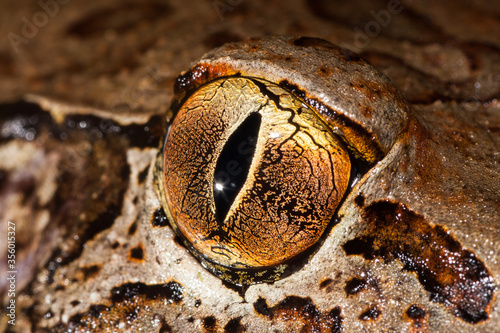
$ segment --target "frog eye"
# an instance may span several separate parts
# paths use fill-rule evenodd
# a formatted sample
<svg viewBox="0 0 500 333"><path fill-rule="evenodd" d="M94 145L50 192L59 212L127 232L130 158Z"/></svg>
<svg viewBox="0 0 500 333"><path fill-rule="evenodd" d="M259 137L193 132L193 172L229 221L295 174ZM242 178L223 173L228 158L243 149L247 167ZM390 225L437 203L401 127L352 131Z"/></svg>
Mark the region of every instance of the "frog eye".
<svg viewBox="0 0 500 333"><path fill-rule="evenodd" d="M384 148L375 134L360 129L358 124L332 110L300 89L291 79L304 79L307 75L293 76L295 68L288 63L269 63L270 50L281 51L272 46L280 46L285 54L300 57L305 47L296 44L297 39L285 40L270 38L223 47L178 78L175 97L172 107L175 117L169 128L158 164L158 191L165 211L174 230L203 265L225 280L238 284L248 284L261 281L270 281L283 277L295 259L311 252L331 222L348 188L352 172L351 160L362 160L372 164L380 155ZM311 50L326 57L339 56L330 50L325 50L321 40L319 45L314 45ZM334 99L336 93L342 95L342 83L338 82L339 92L328 92ZM244 59L253 49L262 51L253 53L254 59ZM239 50L229 58L226 53ZM328 60L327 64L335 65L335 61ZM282 77L275 77L280 70ZM286 73L288 67L292 72Z"/></svg>
<svg viewBox="0 0 500 333"><path fill-rule="evenodd" d="M300 253L316 243L330 221L347 187L350 174L350 161L345 146L320 118L307 106L283 89L269 82L247 78L228 78L211 82L198 90L185 101L175 119L166 139L163 164L166 202L179 231L196 250L211 260L225 266L239 268L255 268L275 266Z"/></svg>

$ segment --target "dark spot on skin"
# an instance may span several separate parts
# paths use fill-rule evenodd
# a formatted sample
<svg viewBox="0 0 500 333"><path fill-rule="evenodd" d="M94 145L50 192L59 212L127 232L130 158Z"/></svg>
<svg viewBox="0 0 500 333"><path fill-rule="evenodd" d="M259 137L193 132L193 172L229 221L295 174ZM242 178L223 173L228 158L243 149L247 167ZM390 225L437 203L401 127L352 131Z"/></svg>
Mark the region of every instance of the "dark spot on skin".
<svg viewBox="0 0 500 333"><path fill-rule="evenodd" d="M195 307L199 307L201 304L202 303L201 300L200 301L199 299L195 301Z"/></svg>
<svg viewBox="0 0 500 333"><path fill-rule="evenodd" d="M209 317L205 317L203 320L203 326L207 332L215 332L217 322L215 318L216 317L210 316Z"/></svg>
<svg viewBox="0 0 500 333"><path fill-rule="evenodd" d="M406 312L407 317L412 321L413 328L417 328L416 332L421 332L426 331L425 328L428 324L426 316L426 311L414 304L414 305L410 306Z"/></svg>
<svg viewBox="0 0 500 333"><path fill-rule="evenodd" d="M229 321L224 328L224 332L229 333L240 333L245 331L245 327L241 324L241 318L243 317L236 317L238 318L234 318Z"/></svg>
<svg viewBox="0 0 500 333"><path fill-rule="evenodd" d="M103 305L91 305L89 309L88 314L90 317L99 318L101 312L105 311L109 308Z"/></svg>
<svg viewBox="0 0 500 333"><path fill-rule="evenodd" d="M411 305L406 312L407 316L411 319L415 319L413 320L424 318L426 314L426 311L414 304L415 305Z"/></svg>
<svg viewBox="0 0 500 333"><path fill-rule="evenodd" d="M141 283L128 283L121 286L112 288L110 301L117 303L126 301L132 298L142 297L149 300L166 299L170 303L177 303L182 301L183 297L184 287L176 281L171 281L166 284L148 285Z"/></svg>
<svg viewBox="0 0 500 333"><path fill-rule="evenodd" d="M369 106L364 106L360 108L361 110L362 115L366 117L367 118L371 118L372 116L373 108Z"/></svg>
<svg viewBox="0 0 500 333"><path fill-rule="evenodd" d="M87 115L70 115L65 118L65 125L68 130L77 130L82 133L88 138L95 141L100 141L103 136L119 136L128 140L130 147L145 148L158 145L163 136L165 125L165 121L164 117L158 116L152 116L145 124L132 124L123 126L109 119L102 119L95 116ZM79 124L85 124L84 128L80 128Z"/></svg>
<svg viewBox="0 0 500 333"><path fill-rule="evenodd" d="M371 320L376 320L379 316L382 313L376 308L370 308L365 311L359 316L359 319L364 321Z"/></svg>
<svg viewBox="0 0 500 333"><path fill-rule="evenodd" d="M319 284L320 289L323 289L330 285L333 281L333 280L328 278L324 280L320 283L320 286Z"/></svg>
<svg viewBox="0 0 500 333"><path fill-rule="evenodd" d="M343 318L341 315L341 308L337 306L338 307L333 308L328 314L328 316L330 319L331 324L330 328L332 333L339 333L343 331L343 327L342 322Z"/></svg>
<svg viewBox="0 0 500 333"><path fill-rule="evenodd" d="M348 297L349 296L354 295L358 293L362 290L367 287L367 282L365 279L354 277L347 281L344 289Z"/></svg>
<svg viewBox="0 0 500 333"><path fill-rule="evenodd" d="M493 279L483 263L470 251L466 249L441 226L428 223L423 217L411 211L403 204L384 201L380 201L365 207L363 220L367 225L365 236L358 237L345 243L343 248L347 255L362 255L366 260L371 260L377 257L387 260L399 259L404 265L404 270L416 273L421 284L428 293L429 299L434 302L441 303L449 309L451 313L469 323L474 324L488 319L488 306L492 299L495 286Z"/></svg>
<svg viewBox="0 0 500 333"><path fill-rule="evenodd" d="M132 260L137 260L142 261L144 258L144 252L142 246L142 244L139 244L139 245L131 249L129 253L129 258Z"/></svg>
<svg viewBox="0 0 500 333"><path fill-rule="evenodd" d="M373 237L365 237L361 238L356 238L347 242L343 245L344 252L348 255L362 255L366 253L371 253L372 248L373 244Z"/></svg>
<svg viewBox="0 0 500 333"><path fill-rule="evenodd" d="M172 328L166 323L164 319L163 320L163 321L159 331L159 333L169 333L173 332Z"/></svg>
<svg viewBox="0 0 500 333"><path fill-rule="evenodd" d="M77 314L70 317L69 321L69 325L71 325L71 323L78 323L82 322L82 319L84 315L82 314Z"/></svg>
<svg viewBox="0 0 500 333"><path fill-rule="evenodd" d="M172 304L182 301L184 288L178 282L172 281L166 284L152 285L146 285L142 283L128 283L116 288L111 289L111 295L105 305L99 304L91 305L86 313L79 313L70 318L68 324L62 324L61 322L55 331L60 332L70 332L88 331L89 329L101 331L116 331L116 327L124 321L133 326L133 322L141 317L150 315L147 309L156 304ZM172 332L171 326L166 323L164 314L154 313L152 320L158 323L160 327L159 332Z"/></svg>
<svg viewBox="0 0 500 333"><path fill-rule="evenodd" d="M189 317L188 320L189 323L193 323L195 319L193 317Z"/></svg>
<svg viewBox="0 0 500 333"><path fill-rule="evenodd" d="M59 286L58 284L55 288L55 291L60 291L65 290L65 286L59 284Z"/></svg>
<svg viewBox="0 0 500 333"><path fill-rule="evenodd" d="M137 222L133 222L129 228L128 231L128 235L130 235L130 236L135 234L137 230Z"/></svg>
<svg viewBox="0 0 500 333"><path fill-rule="evenodd" d="M259 314L263 315L270 318L271 319L273 318L273 314L271 310L268 307L267 303L265 299L261 297L259 297L257 301L253 304L254 306L255 311Z"/></svg>
<svg viewBox="0 0 500 333"><path fill-rule="evenodd" d="M168 225L168 219L165 214L162 208L160 208L155 211L151 220L151 224L156 227L164 227Z"/></svg>
<svg viewBox="0 0 500 333"><path fill-rule="evenodd" d="M119 247L120 245L120 243L118 242L114 242L111 246L112 249L115 249Z"/></svg>
<svg viewBox="0 0 500 333"><path fill-rule="evenodd" d="M329 67L325 65L318 68L318 75L320 76L327 77L331 75L332 75L333 71L332 68Z"/></svg>
<svg viewBox="0 0 500 333"><path fill-rule="evenodd" d="M330 330L332 332L341 332L343 328L342 323L341 311L339 307L336 307L329 311L324 313L317 310L310 298L302 298L295 296L287 297L274 307L269 308L266 302L263 298L259 298L254 304L254 308L257 313L265 316L271 319L278 318L283 320L299 322L303 325L303 331L310 332L318 332Z"/></svg>
<svg viewBox="0 0 500 333"><path fill-rule="evenodd" d="M363 195L361 194L359 194L359 196L358 194L354 200L355 204L359 207L361 208L363 207L365 203L365 199Z"/></svg>
<svg viewBox="0 0 500 333"><path fill-rule="evenodd" d="M81 269L84 275L84 279L87 280L93 278L95 278L98 274L100 272L101 266L97 265L93 265L85 267L84 267Z"/></svg>
<svg viewBox="0 0 500 333"><path fill-rule="evenodd" d="M149 167L149 164L145 169L140 172L139 171L138 178L139 184L145 183L144 182L149 172L150 165Z"/></svg>
<svg viewBox="0 0 500 333"><path fill-rule="evenodd" d="M121 211L121 207L113 204L109 206L107 210L99 215L96 220L92 222L87 233L85 233L86 237L85 242L92 238L99 233L109 228L113 225L115 219L119 216ZM122 173L128 175L129 170L128 165ZM120 196L121 198L124 196Z"/></svg>
<svg viewBox="0 0 500 333"><path fill-rule="evenodd" d="M78 300L74 300L70 303L72 306L76 306L80 304L80 301Z"/></svg>

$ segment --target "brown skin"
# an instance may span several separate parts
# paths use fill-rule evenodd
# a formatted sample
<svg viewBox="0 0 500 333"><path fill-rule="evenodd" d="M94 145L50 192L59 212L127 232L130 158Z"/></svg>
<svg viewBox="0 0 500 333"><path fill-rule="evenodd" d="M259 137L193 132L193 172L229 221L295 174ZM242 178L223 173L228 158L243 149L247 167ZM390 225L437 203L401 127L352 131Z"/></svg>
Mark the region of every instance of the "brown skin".
<svg viewBox="0 0 500 333"><path fill-rule="evenodd" d="M22 132L2 133L1 185L4 220L15 219L19 238L19 260L24 270L18 275L16 327L7 326L6 317L0 317L0 329L61 331L65 328L85 330L157 331L267 331L271 327L279 331L340 331L495 332L499 324L497 290L491 299L471 296L468 308L486 312L487 318L473 323L453 311L467 296L455 292L450 303L431 298L417 271L406 270L402 261L394 257L366 259L360 255L347 255L342 245L365 235L371 230L369 207L388 202L418 217L422 231L443 230L459 244L460 253L470 253L482 263L495 284L499 281L498 229L498 129L500 123L497 100L500 93L497 76L500 64L498 10L494 2L441 1L437 2L402 1L403 10L362 48L359 58L349 53L339 53L341 63L365 60L387 75L409 103L411 118L388 120L385 133L374 132L382 109L359 105L360 113L341 114L334 108L324 108L325 115L333 111L339 125L356 128L348 136L359 139L379 161L351 191L341 206L338 224L326 233L310 262L288 277L270 284L260 284L238 291L211 274L178 242L159 210L160 205L153 186L154 161L165 124L153 114L164 116L172 100L175 77L205 52L224 43L271 32L319 36L337 44L356 45L356 27L364 30L366 23L375 20L370 12L386 9L387 3L368 1L293 1L285 7L281 1L245 2L227 9L220 18L210 1L187 7L183 1L169 1L167 8L118 1L94 2L72 0L14 55L6 37L0 52L2 101L15 101L26 93L37 93L36 102L45 107L34 114L48 116L52 136L46 136L29 112L2 112L2 124L25 124L23 128L36 130L33 142ZM30 19L40 8L36 2L22 11L23 2L8 0L3 10L2 35L21 32L23 15ZM333 74L337 66L305 64L303 69L316 75L308 84L294 81L298 97L314 101L315 80L323 73ZM268 52L277 69L290 61L298 69L305 57ZM365 280L364 287L347 297L346 287L353 278ZM301 54L320 42L304 39L294 45ZM440 283L457 285L454 267L450 266ZM83 129L73 114L96 119ZM254 41L247 55L265 48ZM360 193L365 199L363 209L354 202ZM357 75L346 75L355 86L360 87ZM397 207L388 216L394 220L403 210ZM222 62L212 68L229 68L231 61ZM431 251L413 252L425 260ZM71 139L63 141L58 130L64 131ZM33 249L22 246L37 238ZM374 141L380 141L378 153L372 147ZM401 237L419 244L423 239ZM33 253L42 254L37 261L28 255ZM73 126L64 125L65 119L75 121ZM466 276L464 287L475 281ZM343 91L331 86L327 93Z"/></svg>
<svg viewBox="0 0 500 333"><path fill-rule="evenodd" d="M322 117L331 130L342 132L342 139L350 149L353 156L371 162L388 147L395 147L392 151L386 150L385 154L405 152L421 163L416 169L406 166L402 157L399 161L403 165L397 169L388 169L390 176L403 178L407 177L438 190L443 186L435 181L450 172L438 159L429 153L429 148L433 143L431 134L414 116L391 84L360 59L350 56L347 62L342 50L324 41L300 37L277 37L226 45L210 53L190 71L179 77L178 102L187 94L193 94L186 102L186 111L180 113L181 120L200 104L204 115L213 111L206 108L220 103L212 92L204 93L210 98L198 101L196 88L208 82L235 72L255 78L265 75L279 83L286 82L285 88L311 106L315 106L315 115ZM435 228L422 216L406 213L408 199L401 200L401 208L385 209L377 215L382 208L372 208L364 213L363 222L367 225L366 236L361 236L359 246L372 241L375 253L387 260L400 259L412 271L416 272L430 299L447 305L452 313L468 322L475 323L486 320L495 287L493 278L482 262L453 238L445 238L446 234L439 228ZM287 239L287 232L277 228L269 243L252 236L266 230L265 209L257 223L253 224L249 214L235 224L248 229L251 236L233 236L230 231L225 244L215 243L214 248L233 246L243 252L232 252L232 248L221 256L213 255L205 242L210 239L210 227L204 232L203 221L198 218L186 223L184 217L175 213L171 215L171 221L196 249L209 259L222 266L239 267L233 263L241 263L243 267L256 267L280 263L285 258L291 258L298 253L281 249L275 245L276 241ZM306 57L308 66L327 62L336 68L317 80L324 81L321 87L301 88L294 82L308 82L309 71L300 72L301 68L293 61L294 57ZM497 198L478 193L489 206L489 214L498 214ZM351 99L339 99L323 90L335 84L344 96L355 96L356 105ZM170 148L169 143L177 125L175 120L166 143L166 151L174 150L182 157L186 148ZM164 202L165 210L187 210L179 200ZM251 189L259 186L251 181L245 184L250 190L252 200L270 197ZM454 189L455 193L449 200L462 200L468 196L466 186L462 189ZM183 181L182 176L165 172L166 183ZM278 69L269 64L269 60L282 54L284 58ZM165 159L165 170L170 161L178 161L179 157L166 154ZM183 192L182 186L170 192L168 184L165 188L167 198L173 193ZM399 136L394 134L395 119L401 120ZM257 255L268 256L275 261L260 261ZM304 248L312 245L318 238L313 238L308 242L304 242ZM237 110L241 107L221 106L222 110ZM235 207L245 200L243 195L239 195ZM276 201L268 200L273 204L264 207L271 212ZM406 233L414 235L414 240L407 239ZM247 55L250 49L255 51L251 58ZM253 283L258 280L250 279L242 284ZM364 193L358 196L364 205ZM376 231L370 229L370 223L375 224ZM316 229L317 237L321 235L322 229ZM367 135L372 137L370 141L363 140ZM241 191L244 195L248 191L245 186ZM220 81L214 81L216 86L223 85ZM372 254L365 259L373 259L376 255ZM265 52L273 49L272 56ZM226 68L218 64L225 61ZM189 153L184 156L191 158L193 154ZM265 137L267 131L258 134ZM257 158L263 153L257 150ZM361 213L365 208L360 203ZM452 244L453 248L441 244ZM364 76L357 78L358 72ZM295 222L296 216L289 219ZM216 223L207 222L215 227ZM240 87L236 91L245 91ZM227 56L232 60L227 63ZM188 163L181 160L180 164ZM450 260L455 264L449 265Z"/></svg>

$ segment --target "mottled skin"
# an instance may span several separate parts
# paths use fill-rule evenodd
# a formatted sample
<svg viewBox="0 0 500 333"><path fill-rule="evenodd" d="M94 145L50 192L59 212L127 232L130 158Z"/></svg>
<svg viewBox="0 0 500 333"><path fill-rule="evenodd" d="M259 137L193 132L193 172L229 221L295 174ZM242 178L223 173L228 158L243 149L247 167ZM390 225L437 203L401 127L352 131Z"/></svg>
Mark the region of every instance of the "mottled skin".
<svg viewBox="0 0 500 333"><path fill-rule="evenodd" d="M499 135L498 79L500 51L498 8L478 3L473 7L459 1L452 5L403 2L404 10L363 47L356 46L354 25L363 28L372 18L369 11L387 8L387 3L365 3L367 12L325 1L291 3L287 11L274 1L238 4L223 12L223 22L210 3L187 9L184 2L170 2L167 7L151 5L118 10L120 3L81 3L75 0L62 8L67 14L57 16L15 55L9 45L1 45L3 102L15 102L23 96L43 107L30 104L3 105L1 114L0 181L0 219L16 221L18 279L16 327L8 326L5 315L0 318L0 329L19 331L138 331L319 331L494 332L500 321L497 291L499 276ZM384 99L397 93L389 85L379 88L360 77L350 83L369 101L381 98L381 105L404 110L384 127L383 110L352 106L353 101L335 101L347 115L340 125L359 124L349 136L361 133L364 148L372 135L378 143L372 158L378 161L351 190L338 212L339 220L327 233L314 256L300 270L274 283L235 288L212 275L178 241L159 210L161 205L154 188L154 164L169 114L174 78L204 52L222 42L267 32L318 36L341 45L350 45L392 80L405 99ZM319 100L323 85L289 79L287 89L306 101ZM5 18L15 22L1 31L20 31L18 18L40 9L35 5L26 11L21 8ZM326 46L300 41L297 52L320 50ZM335 74L336 66L314 69L319 83L320 73ZM285 57L279 56L269 63L277 68L287 67ZM147 24L137 24L134 12L149 18ZM259 12L260 19L238 22ZM101 39L102 26L112 31ZM184 39L171 26L181 27ZM169 19L154 13L170 13ZM252 39L244 45L260 44ZM2 276L2 296L6 287Z"/></svg>

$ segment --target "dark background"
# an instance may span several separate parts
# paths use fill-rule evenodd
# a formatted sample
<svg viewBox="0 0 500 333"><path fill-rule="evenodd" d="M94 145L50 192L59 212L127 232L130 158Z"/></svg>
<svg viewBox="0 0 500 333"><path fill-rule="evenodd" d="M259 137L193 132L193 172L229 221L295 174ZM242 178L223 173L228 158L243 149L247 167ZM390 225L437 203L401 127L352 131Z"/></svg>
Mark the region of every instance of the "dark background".
<svg viewBox="0 0 500 333"><path fill-rule="evenodd" d="M164 112L170 100L173 81L177 75L208 50L224 43L269 34L303 35L323 38L358 52L367 60L390 77L411 103L430 104L437 100L448 101L489 103L500 96L500 7L496 1L424 1L408 0L352 1L310 0L276 1L225 0L167 1L133 1L111 0L90 2L81 0L51 0L29 1L3 0L0 12L0 102L13 102L27 93L36 93L71 103L119 112Z"/></svg>

